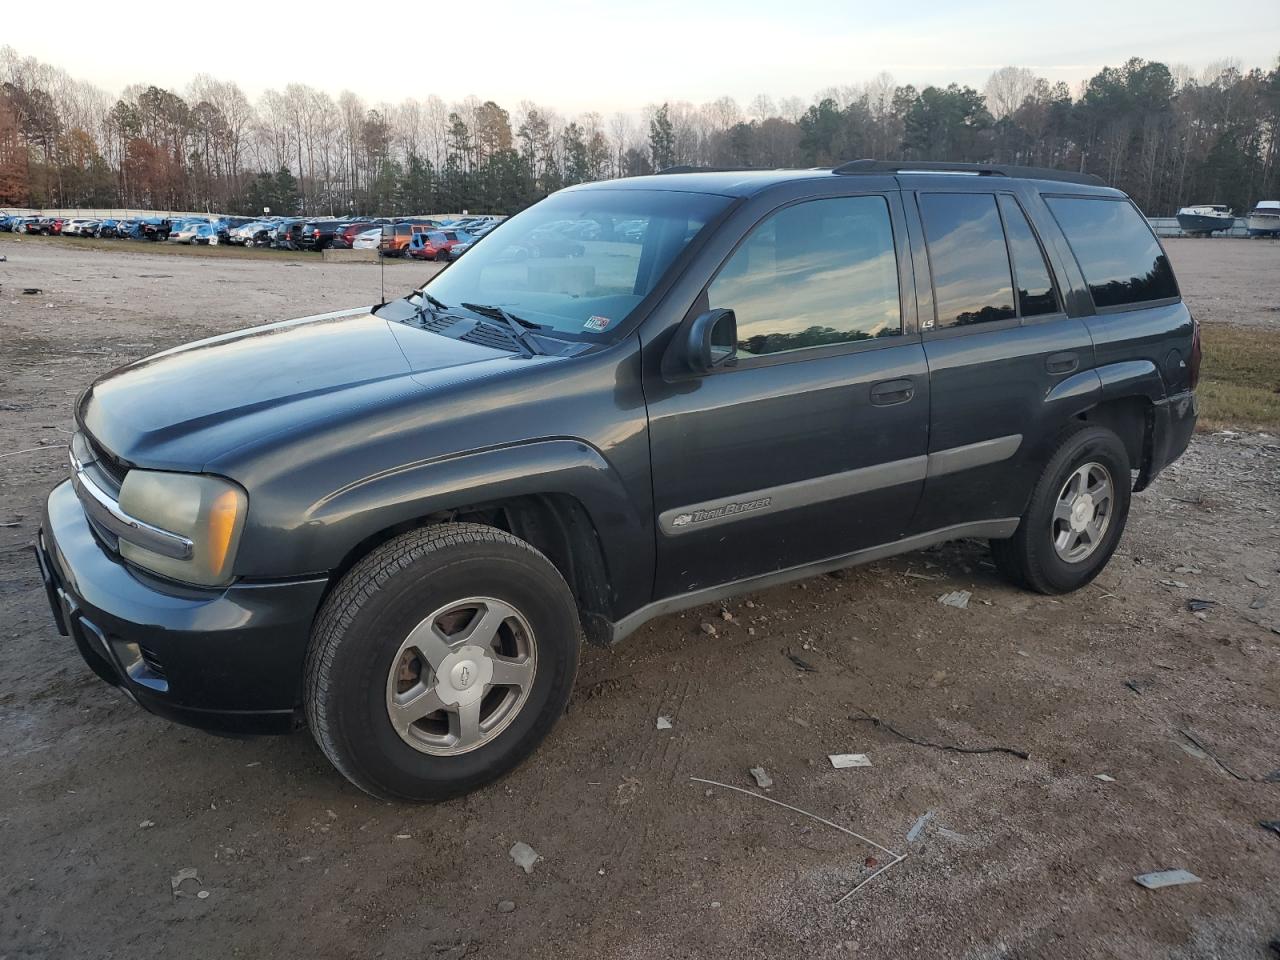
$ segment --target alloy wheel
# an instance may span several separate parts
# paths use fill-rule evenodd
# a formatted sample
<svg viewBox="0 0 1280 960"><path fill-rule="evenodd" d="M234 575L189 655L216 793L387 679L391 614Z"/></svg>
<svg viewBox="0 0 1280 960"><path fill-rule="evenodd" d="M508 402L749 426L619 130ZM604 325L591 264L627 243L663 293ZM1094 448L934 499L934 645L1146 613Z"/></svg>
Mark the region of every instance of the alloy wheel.
<svg viewBox="0 0 1280 960"><path fill-rule="evenodd" d="M386 686L386 708L393 727L404 741L421 752L441 756L469 753L494 739L514 720L530 695L537 665L535 636L526 618L510 604L488 597L471 597L443 606L421 621L403 641L393 659Z"/></svg>
<svg viewBox="0 0 1280 960"><path fill-rule="evenodd" d="M1114 485L1110 472L1100 463L1090 462L1076 468L1068 477L1060 490L1052 515L1050 534L1057 557L1068 563L1080 563L1092 555L1099 547L1110 525L1114 506Z"/></svg>

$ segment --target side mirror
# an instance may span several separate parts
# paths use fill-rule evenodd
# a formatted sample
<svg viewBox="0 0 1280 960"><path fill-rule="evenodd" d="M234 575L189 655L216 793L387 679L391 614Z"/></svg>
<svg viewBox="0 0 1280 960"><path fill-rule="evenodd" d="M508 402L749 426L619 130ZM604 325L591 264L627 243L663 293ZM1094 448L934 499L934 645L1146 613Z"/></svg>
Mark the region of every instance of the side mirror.
<svg viewBox="0 0 1280 960"><path fill-rule="evenodd" d="M731 360L736 356L737 337L735 314L733 310L720 308L710 310L696 317L688 327L684 341L684 358L686 366L695 373L707 373Z"/></svg>

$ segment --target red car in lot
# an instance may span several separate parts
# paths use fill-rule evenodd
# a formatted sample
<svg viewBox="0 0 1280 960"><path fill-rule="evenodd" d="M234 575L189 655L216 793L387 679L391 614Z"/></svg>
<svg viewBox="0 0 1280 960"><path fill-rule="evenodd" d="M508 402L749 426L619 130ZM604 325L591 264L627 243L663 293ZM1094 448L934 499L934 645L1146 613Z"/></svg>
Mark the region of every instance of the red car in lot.
<svg viewBox="0 0 1280 960"><path fill-rule="evenodd" d="M453 248L459 244L469 242L472 238L464 232L456 230L432 230L422 232L414 235L407 250L408 255L416 259L446 261L452 259Z"/></svg>
<svg viewBox="0 0 1280 960"><path fill-rule="evenodd" d="M335 248L346 249L352 249L355 237L361 233L383 224L385 220L369 220L367 221L357 221L342 225L334 231L331 246Z"/></svg>

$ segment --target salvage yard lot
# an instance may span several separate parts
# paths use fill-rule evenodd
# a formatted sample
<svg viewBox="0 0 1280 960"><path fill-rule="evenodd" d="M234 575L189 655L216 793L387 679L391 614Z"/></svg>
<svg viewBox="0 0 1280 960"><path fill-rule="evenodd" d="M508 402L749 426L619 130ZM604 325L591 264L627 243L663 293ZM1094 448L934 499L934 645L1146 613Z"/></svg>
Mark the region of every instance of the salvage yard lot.
<svg viewBox="0 0 1280 960"><path fill-rule="evenodd" d="M1280 934L1280 837L1257 826L1280 817L1280 783L1235 779L1188 741L1186 730L1241 776L1260 779L1280 767L1280 418L1274 404L1280 381L1280 242L1168 241L1185 295L1205 326L1206 433L1135 505L1121 549L1093 587L1053 599L1014 590L996 578L983 544L955 544L654 621L613 650L587 649L570 712L534 757L506 780L471 797L430 808L373 802L336 774L307 736L246 741L216 739L148 716L93 676L53 627L29 550L44 493L64 475L71 402L88 380L133 357L240 326L377 301L381 271L373 264L322 265L318 257L163 255L138 244L0 240L0 459L0 957L779 957L1267 957L1266 941ZM784 808L689 780L695 776L753 789L756 765L775 781L767 795L860 833L908 857L838 908L831 905L887 860L878 850ZM923 741L1026 751L972 755L921 747L854 718L868 713ZM1203 878L1201 884L1148 892L1132 876L1179 866ZM434 266L391 262L385 272L389 297L418 284ZM173 897L170 877L193 866L207 898ZM520 840L543 857L526 876L506 853ZM872 767L832 770L828 753L868 753ZM955 589L973 592L966 610L936 602ZM1216 601L1197 617L1187 600ZM913 843L905 835L932 811Z"/></svg>

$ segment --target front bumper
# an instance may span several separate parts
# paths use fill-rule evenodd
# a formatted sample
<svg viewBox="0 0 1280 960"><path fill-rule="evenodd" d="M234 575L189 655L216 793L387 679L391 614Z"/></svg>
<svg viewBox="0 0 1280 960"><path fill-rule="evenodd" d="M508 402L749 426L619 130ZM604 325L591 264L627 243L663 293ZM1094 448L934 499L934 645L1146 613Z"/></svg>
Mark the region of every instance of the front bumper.
<svg viewBox="0 0 1280 960"><path fill-rule="evenodd" d="M218 590L171 587L136 573L106 550L95 536L69 481L63 482L50 493L36 547L37 558L58 630L73 639L84 660L101 678L121 688L148 711L183 724L233 734L288 732L298 726L305 656L312 622L327 585L327 578L260 584L237 584Z"/></svg>

